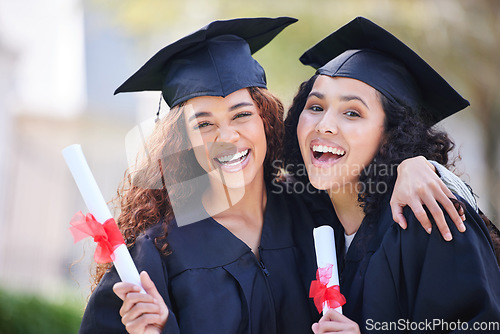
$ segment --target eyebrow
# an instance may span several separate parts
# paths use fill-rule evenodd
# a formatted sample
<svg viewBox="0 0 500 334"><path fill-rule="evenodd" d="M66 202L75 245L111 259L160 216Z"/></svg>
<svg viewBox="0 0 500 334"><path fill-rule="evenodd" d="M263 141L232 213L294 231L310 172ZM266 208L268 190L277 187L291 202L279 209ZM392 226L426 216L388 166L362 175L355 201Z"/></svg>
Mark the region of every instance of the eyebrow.
<svg viewBox="0 0 500 334"><path fill-rule="evenodd" d="M356 100L360 101L366 108L370 109L363 99L361 97L354 95L344 95L346 96L341 96L340 100L343 101L348 102L346 101Z"/></svg>
<svg viewBox="0 0 500 334"><path fill-rule="evenodd" d="M363 99L361 97L354 95L344 95L340 97L340 99L341 101L346 102L354 100L357 100L361 102L366 108L370 109ZM315 97L319 99L325 99L325 95L323 93L315 91L312 91L308 96L308 98L313 97Z"/></svg>
<svg viewBox="0 0 500 334"><path fill-rule="evenodd" d="M243 102L239 103L230 107L229 110L229 111L233 111L242 107L253 106L253 104L249 102Z"/></svg>
<svg viewBox="0 0 500 334"><path fill-rule="evenodd" d="M198 112L193 115L189 117L188 122L190 122L195 119L201 117L211 116L213 114L209 112Z"/></svg>
<svg viewBox="0 0 500 334"><path fill-rule="evenodd" d="M188 122L190 122L195 119L201 117L213 116L211 112L201 111L202 112L198 112L193 115L189 117ZM240 108L242 107L253 106L253 104L249 102L243 102L239 103L230 107L229 110L230 112Z"/></svg>
<svg viewBox="0 0 500 334"><path fill-rule="evenodd" d="M316 91L312 91L312 93L311 91L307 98L313 97L313 96L318 98L320 99L324 99L324 94L321 93Z"/></svg>

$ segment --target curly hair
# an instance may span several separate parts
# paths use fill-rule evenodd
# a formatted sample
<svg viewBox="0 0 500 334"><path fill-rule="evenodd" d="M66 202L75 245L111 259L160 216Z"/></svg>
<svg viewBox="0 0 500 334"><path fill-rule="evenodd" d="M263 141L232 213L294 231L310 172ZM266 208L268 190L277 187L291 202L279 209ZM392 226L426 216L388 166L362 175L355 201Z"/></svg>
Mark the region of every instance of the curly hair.
<svg viewBox="0 0 500 334"><path fill-rule="evenodd" d="M124 237L127 247L133 246L138 236L150 227L162 221L163 234L155 239L155 245L163 255L168 255L166 238L169 224L174 218L173 201L185 202L192 197L199 188L182 181L191 179L205 173L197 161L191 146L186 132L184 120L184 103L172 108L168 114L157 123L154 131L147 143L147 158L140 161L137 168L127 170L118 191L114 201L120 209L117 223ZM267 150L264 162L264 180L269 183L278 172L280 165L275 162L281 160L284 132L283 118L284 108L280 100L266 89L257 87L251 87L247 90L260 112L267 140ZM94 290L106 271L111 268L110 264L97 264L95 272L92 276ZM179 152L174 154L170 152Z"/></svg>
<svg viewBox="0 0 500 334"><path fill-rule="evenodd" d="M284 106L280 100L266 89L256 87L248 88L251 96L261 113L261 117L263 121L267 144L266 156L263 164L264 166L264 178L267 185L279 174L282 167L283 141L285 130L283 121L284 115Z"/></svg>
<svg viewBox="0 0 500 334"><path fill-rule="evenodd" d="M360 185L364 191L358 195L358 199L367 215L378 208L387 193L391 194L397 177L397 168L402 161L415 156L423 156L429 160L433 160L449 168L455 163L449 161L449 154L455 146L453 142L445 132L432 127L432 116L425 109L415 110L390 100L383 95L378 93L385 115L384 129L385 133L385 138L371 163L365 167L360 176Z"/></svg>

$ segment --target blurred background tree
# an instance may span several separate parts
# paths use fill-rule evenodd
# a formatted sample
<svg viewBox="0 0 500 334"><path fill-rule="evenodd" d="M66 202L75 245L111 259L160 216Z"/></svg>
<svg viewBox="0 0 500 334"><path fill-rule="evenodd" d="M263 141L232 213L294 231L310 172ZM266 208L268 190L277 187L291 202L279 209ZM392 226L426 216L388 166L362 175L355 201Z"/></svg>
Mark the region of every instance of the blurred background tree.
<svg viewBox="0 0 500 334"><path fill-rule="evenodd" d="M483 151L486 186L484 195L489 201L479 201L487 214L496 222L500 216L500 202L496 194L500 192L500 130L500 94L496 93L500 85L500 1L492 0L381 0L337 1L323 0L301 1L277 1L255 0L248 2L229 0L201 1L197 0L173 1L155 0L144 1L123 0L91 0L90 4L109 12L117 25L144 47L141 59L145 59L159 48L215 19L224 19L248 16L290 16L299 18L299 22L290 27L267 47L257 53L256 58L266 67L270 89L278 94L288 106L299 84L313 73L313 69L302 66L297 59L301 53L320 39L358 15L371 19L385 27L412 47L469 100L472 106L464 113L472 113L480 127L480 133L470 133L470 128L460 128L463 132L454 135L456 140L460 137L480 136L482 145L475 149ZM457 118L469 122L469 115L458 114ZM469 176L465 174L464 179L469 182ZM470 175L470 179L474 179L475 175Z"/></svg>
<svg viewBox="0 0 500 334"><path fill-rule="evenodd" d="M78 306L73 302L62 302L55 303L40 297L27 294L7 292L0 289L0 333L5 334L30 334L41 333L60 334L77 333L81 320Z"/></svg>

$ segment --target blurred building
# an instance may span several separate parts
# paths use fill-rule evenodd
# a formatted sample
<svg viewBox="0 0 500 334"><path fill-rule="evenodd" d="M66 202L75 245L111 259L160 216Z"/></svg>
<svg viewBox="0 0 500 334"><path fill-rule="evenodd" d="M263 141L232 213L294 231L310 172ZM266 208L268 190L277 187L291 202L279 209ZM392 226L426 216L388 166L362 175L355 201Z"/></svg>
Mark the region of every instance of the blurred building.
<svg viewBox="0 0 500 334"><path fill-rule="evenodd" d="M73 295L82 302L89 294L89 271L94 245L90 238L75 245L68 230L71 218L78 211L88 212L60 151L70 144L80 143L106 201L112 200L127 167L125 140L127 133L138 123L156 114L159 94L124 94L113 98L113 92L156 48L151 49L151 40L135 40L117 27L111 18L92 1L78 0L54 0L41 2L34 0L0 0L0 258L0 287L39 293L54 297ZM189 32L205 23L206 12L178 30ZM168 33L161 33L162 42L169 39Z"/></svg>
<svg viewBox="0 0 500 334"><path fill-rule="evenodd" d="M106 200L113 197L126 165L124 138L135 122L135 103L132 97L112 101L113 89L124 79L114 69L119 68L131 46L120 36L115 34L104 18L96 16L85 10L80 0L63 0L43 2L26 0L16 2L0 0L0 266L0 284L9 288L40 292L50 296L80 289L82 298L87 296L88 269L93 247L92 242L83 242L88 251L81 261L72 266L72 262L82 257L82 244L74 245L68 229L71 216L79 210L86 212L86 208L63 160L60 150L73 143L81 144Z"/></svg>

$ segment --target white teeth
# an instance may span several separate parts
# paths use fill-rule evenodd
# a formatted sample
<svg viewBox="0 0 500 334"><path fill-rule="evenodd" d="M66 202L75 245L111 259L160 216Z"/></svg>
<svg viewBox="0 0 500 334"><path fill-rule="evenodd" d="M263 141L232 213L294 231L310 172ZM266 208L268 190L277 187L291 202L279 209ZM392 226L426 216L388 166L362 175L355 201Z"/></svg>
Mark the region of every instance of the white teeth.
<svg viewBox="0 0 500 334"><path fill-rule="evenodd" d="M341 149L322 145L313 145L313 151L322 153L326 153L329 152L336 155L341 155L342 157L345 153L345 151Z"/></svg>
<svg viewBox="0 0 500 334"><path fill-rule="evenodd" d="M239 152L233 155L229 155L221 157L218 157L217 159L220 163L224 163L226 165L230 166L239 163L239 159L247 155L249 150L247 148L247 150ZM235 162L231 162L234 160L236 160Z"/></svg>

